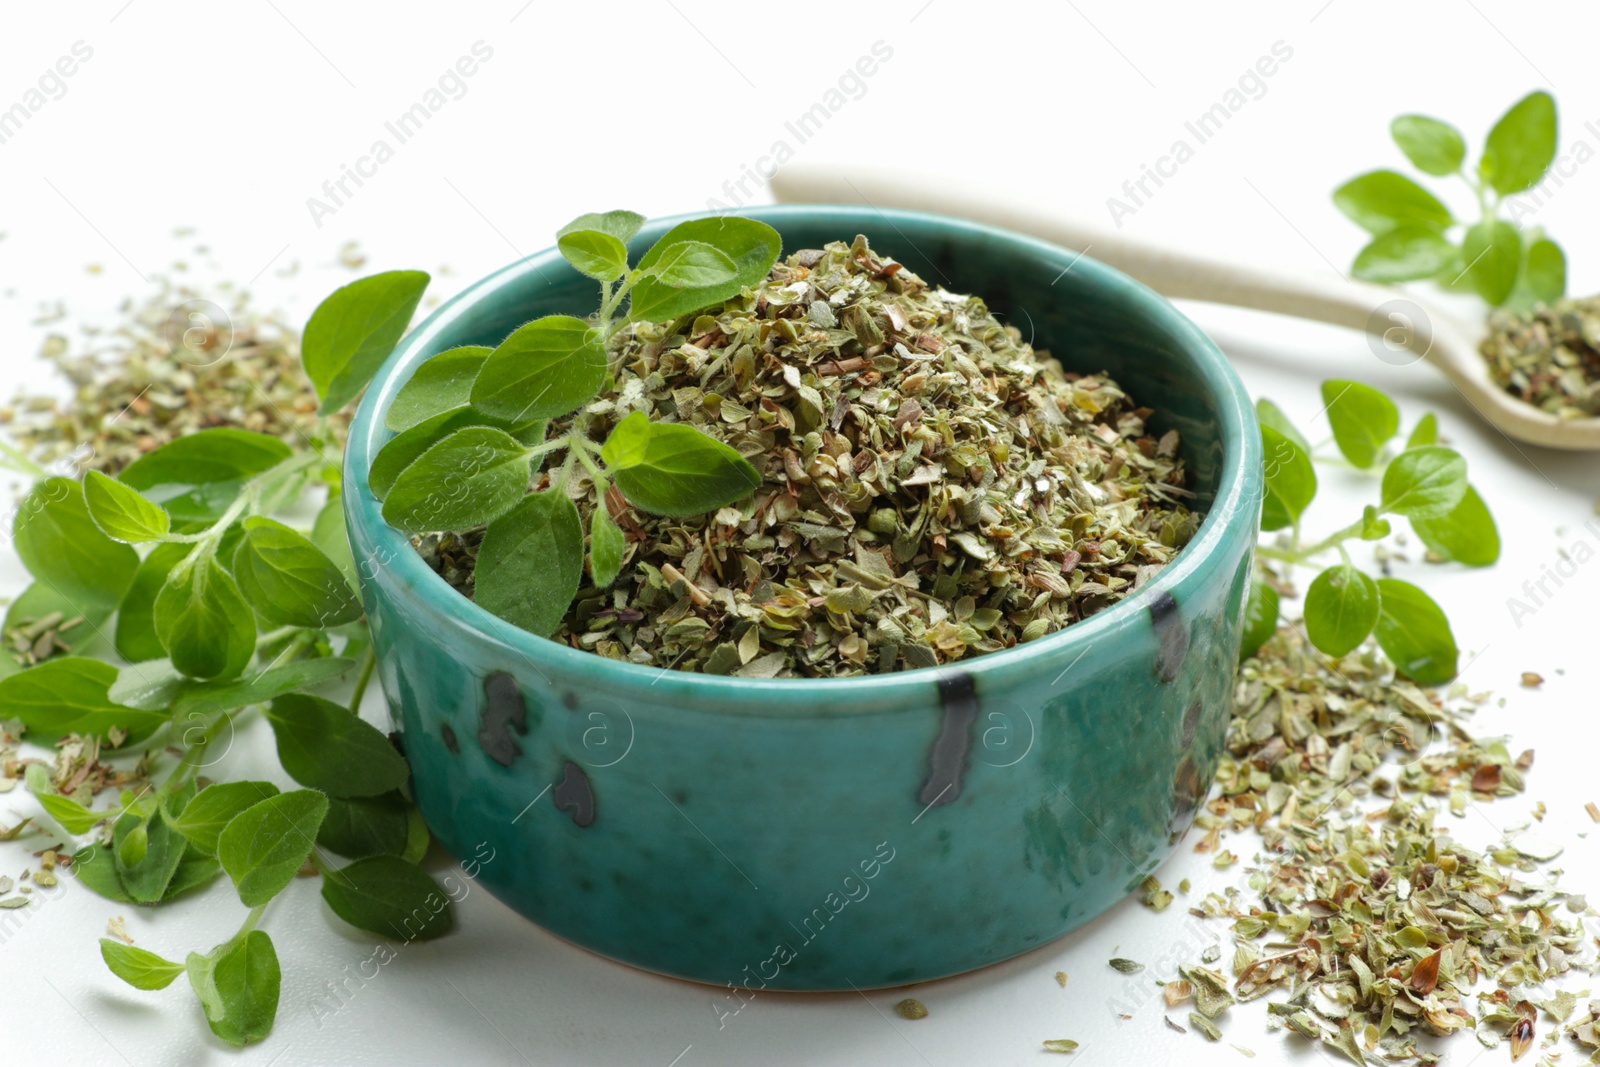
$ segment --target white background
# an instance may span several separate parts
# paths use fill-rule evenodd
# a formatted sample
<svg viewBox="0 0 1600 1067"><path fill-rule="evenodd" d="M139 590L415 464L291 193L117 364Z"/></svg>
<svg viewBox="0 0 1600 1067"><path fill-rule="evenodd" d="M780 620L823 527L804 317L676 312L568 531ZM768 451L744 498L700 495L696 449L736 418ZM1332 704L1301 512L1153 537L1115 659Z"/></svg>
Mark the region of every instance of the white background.
<svg viewBox="0 0 1600 1067"><path fill-rule="evenodd" d="M1348 265L1361 235L1330 206L1328 190L1362 169L1404 164L1385 134L1390 116L1413 109L1456 120L1474 145L1502 109L1534 87L1552 88L1562 106L1562 149L1600 141L1582 122L1600 117L1593 53L1600 22L1590 4L1495 0L1412 3L1306 0L1222 4L920 0L807 5L675 0L599 5L516 0L454 5L91 0L70 5L13 5L0 44L0 109L15 103L78 40L94 55L0 151L0 386L46 387L36 308L59 298L78 321L113 321L112 309L182 255L196 277L254 282L261 299L300 318L350 272L335 265L340 244L358 239L375 269L417 267L436 272L436 297L551 242L553 230L576 213L625 206L653 215L701 209L784 137L800 163L868 163L985 182L1000 196L1107 222L1106 203L1279 40L1294 51L1253 99L1125 224L1128 234L1245 260L1326 272ZM1259 1010L1235 1009L1219 1046L1165 1029L1148 970L1128 1020L1111 1003L1128 995L1108 956L1165 961L1197 928L1178 905L1158 916L1130 902L1061 940L1002 966L917 989L932 1015L910 1023L891 1013L901 994L762 996L718 1031L714 990L639 973L560 943L477 890L459 908L456 935L407 949L329 1018L312 1005L372 951L373 939L330 923L311 880L297 883L266 914L285 972L277 1029L266 1043L237 1054L212 1039L184 982L152 995L126 988L102 968L95 941L119 913L140 945L177 957L231 934L242 912L226 883L160 914L113 905L68 882L0 944L0 1026L9 1058L87 1063L855 1064L1043 1063L1042 1038L1077 1038L1077 1063L1243 1063L1229 1042L1256 1050L1258 1062L1320 1062L1320 1052L1265 1032ZM1600 864L1582 803L1597 798L1594 625L1600 566L1590 563L1518 627L1506 601L1580 539L1600 549L1600 533L1584 530L1600 491L1596 458L1514 446L1487 428L1426 365L1390 368L1350 332L1197 305L1188 309L1227 351L1254 395L1270 395L1320 439L1318 380L1354 376L1392 390L1411 421L1434 409L1500 521L1507 549L1487 572L1430 566L1420 579L1450 610L1469 683L1506 697L1482 712L1480 728L1539 751L1527 795L1451 824L1471 839L1517 823L1543 798L1572 883L1600 892ZM319 226L305 202L362 155L479 40L494 53L413 139ZM1574 291L1600 289L1600 165L1581 166L1534 218L1568 246ZM817 102L879 40L893 57L803 146L782 125ZM1313 532L1343 525L1376 487L1334 473L1309 521ZM1221 884L1185 842L1160 878ZM257 733L235 748L238 770L271 766L270 741ZM34 863L22 844L0 845L0 874ZM35 810L21 789L0 800L0 822ZM1463 1037L1447 1062L1502 1061ZM23 571L4 558L0 589L19 591ZM1542 692L1517 687L1524 669L1547 676ZM177 225L198 226L198 239L174 240ZM747 182L743 202L767 199Z"/></svg>

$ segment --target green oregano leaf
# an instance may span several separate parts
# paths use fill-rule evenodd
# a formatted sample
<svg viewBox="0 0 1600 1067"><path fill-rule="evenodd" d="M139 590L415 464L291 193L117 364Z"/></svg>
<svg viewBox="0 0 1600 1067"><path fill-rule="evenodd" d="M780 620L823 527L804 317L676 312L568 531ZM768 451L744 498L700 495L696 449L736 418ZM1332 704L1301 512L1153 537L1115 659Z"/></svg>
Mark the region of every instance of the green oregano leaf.
<svg viewBox="0 0 1600 1067"><path fill-rule="evenodd" d="M268 782L252 781L215 783L199 791L173 822L173 828L195 848L208 855L216 855L220 833L239 814L258 803L279 794L277 787Z"/></svg>
<svg viewBox="0 0 1600 1067"><path fill-rule="evenodd" d="M469 404L473 383L493 350L484 346L463 346L441 352L429 358L416 368L411 377L396 393L385 413L384 424L390 430L400 433L442 413L463 407Z"/></svg>
<svg viewBox="0 0 1600 1067"><path fill-rule="evenodd" d="M1316 647L1329 656L1340 658L1359 646L1373 630L1379 615L1379 594L1377 584L1369 576L1352 566L1342 564L1325 568L1312 582L1307 592L1303 614L1307 635Z"/></svg>
<svg viewBox="0 0 1600 1067"><path fill-rule="evenodd" d="M20 720L29 731L53 735L74 733L104 736L113 728L124 729L137 736L146 735L167 720L167 715L126 706L111 699L110 690L119 677L118 669L110 663L86 657L64 656L52 658L0 679L0 713L6 718Z"/></svg>
<svg viewBox="0 0 1600 1067"><path fill-rule="evenodd" d="M624 534L611 515L603 498L597 504L591 516L589 554L591 579L596 587L603 588L609 587L615 580L620 569L626 545Z"/></svg>
<svg viewBox="0 0 1600 1067"><path fill-rule="evenodd" d="M583 571L584 539L581 519L573 502L557 489L527 495L513 509L489 523L477 556L474 600L484 609L514 625L541 636L548 636L558 627L579 586Z"/></svg>
<svg viewBox="0 0 1600 1067"><path fill-rule="evenodd" d="M200 559L188 558L174 567L155 599L152 616L158 637L176 669L192 677L204 679L237 677L254 654L256 632L252 612L232 577L210 556Z"/></svg>
<svg viewBox="0 0 1600 1067"><path fill-rule="evenodd" d="M170 531L170 516L163 508L147 500L137 491L94 469L84 475L84 492L87 509L92 519L109 538L126 543L137 544L161 539Z"/></svg>
<svg viewBox="0 0 1600 1067"><path fill-rule="evenodd" d="M483 524L511 508L526 493L531 469L526 447L504 431L489 427L476 426L461 429L433 445L396 478L383 503L383 517L392 525L406 533L466 529Z"/></svg>
<svg viewBox="0 0 1600 1067"><path fill-rule="evenodd" d="M1446 616L1436 603L1415 585L1394 578L1381 578L1377 580L1380 597L1380 614L1376 627L1376 635L1380 646L1399 671L1420 685L1431 686L1444 684L1456 676L1459 653Z"/></svg>
<svg viewBox="0 0 1600 1067"><path fill-rule="evenodd" d="M354 398L366 385L402 337L430 279L426 273L417 271L390 271L360 279L335 291L315 309L303 333L301 348L304 367L322 401L320 410L325 413L337 410Z"/></svg>
<svg viewBox="0 0 1600 1067"><path fill-rule="evenodd" d="M261 1040L269 1034L273 1026L281 992L281 970L272 941L264 931L252 930L243 936L225 943L206 956L191 952L187 959L185 969L213 1033L230 1044L241 1046Z"/></svg>
<svg viewBox="0 0 1600 1067"><path fill-rule="evenodd" d="M1399 426L1399 410L1389 398L1374 388L1353 381L1329 380L1321 383L1321 394L1337 445L1347 460L1359 468L1370 468L1376 461L1384 444L1394 436Z"/></svg>
<svg viewBox="0 0 1600 1067"><path fill-rule="evenodd" d="M1408 437L1406 444L1407 449L1428 445L1432 445L1438 443L1438 426L1436 416L1430 412L1424 414L1413 429Z"/></svg>
<svg viewBox="0 0 1600 1067"><path fill-rule="evenodd" d="M557 242L558 249L564 258L583 274L604 282L611 282L621 277L627 271L627 250L623 241L612 235L596 230L577 230L561 234Z"/></svg>
<svg viewBox="0 0 1600 1067"><path fill-rule="evenodd" d="M477 376L471 391L471 406L484 415L516 425L566 415L593 397L605 381L606 361L604 342L598 330L573 316L547 316L524 325L507 337L492 353Z"/></svg>
<svg viewBox="0 0 1600 1067"><path fill-rule="evenodd" d="M263 516L253 516L242 523L244 534L233 555L233 574L242 595L250 602L259 617L271 624L325 629L354 621L362 616L362 606L341 569L307 538L285 525Z"/></svg>
<svg viewBox="0 0 1600 1067"><path fill-rule="evenodd" d="M140 559L132 547L109 538L90 516L81 484L68 478L51 477L39 481L16 508L13 523L13 546L30 574L48 584L71 603L84 605L80 611L95 605L116 605L132 581Z"/></svg>
<svg viewBox="0 0 1600 1067"><path fill-rule="evenodd" d="M327 875L323 880L322 896L336 915L357 928L405 942L433 939L447 933L453 926L452 904L447 894L425 871L394 856L378 855L359 860Z"/></svg>
<svg viewBox="0 0 1600 1067"><path fill-rule="evenodd" d="M1515 227L1502 219L1482 220L1468 228L1463 238L1461 255L1467 266L1468 277L1475 291L1489 304L1498 306L1511 294L1520 270L1523 252L1521 239Z"/></svg>
<svg viewBox="0 0 1600 1067"><path fill-rule="evenodd" d="M1262 425L1261 430L1263 442L1263 468L1265 489L1261 522L1261 529L1268 532L1287 527L1296 521L1314 497L1317 489L1317 479L1308 454L1293 440L1270 426Z"/></svg>
<svg viewBox="0 0 1600 1067"><path fill-rule="evenodd" d="M319 830L317 841L320 846L347 858L358 859L376 855L403 856L410 838L411 809L397 791L376 796L340 798L330 798L328 814Z"/></svg>
<svg viewBox="0 0 1600 1067"><path fill-rule="evenodd" d="M229 822L219 835L217 857L237 888L241 902L250 908L265 903L289 884L309 856L328 806L327 796L317 790L305 789L282 794L256 803Z"/></svg>
<svg viewBox="0 0 1600 1067"><path fill-rule="evenodd" d="M1480 174L1501 197L1523 192L1539 183L1555 156L1557 143L1556 105L1550 94L1541 90L1531 93L1510 108L1496 123L1487 136L1479 168Z"/></svg>
<svg viewBox="0 0 1600 1067"><path fill-rule="evenodd" d="M1458 254L1456 247L1437 230L1426 226L1406 224L1378 235L1359 251L1352 265L1351 274L1356 278L1381 284L1392 284L1435 277L1456 263Z"/></svg>
<svg viewBox="0 0 1600 1067"><path fill-rule="evenodd" d="M630 502L648 512L664 515L687 516L702 514L748 496L760 483L760 475L749 462L728 446L693 427L680 424L648 422L642 450L632 448L633 428L626 431L629 443L627 447L611 448L609 454L619 459L611 468L615 484Z"/></svg>
<svg viewBox="0 0 1600 1067"><path fill-rule="evenodd" d="M1563 296L1566 289L1566 259L1563 251L1557 243L1547 238L1540 238L1533 241L1528 247L1526 255L1525 276L1528 289L1535 300L1550 303Z"/></svg>
<svg viewBox="0 0 1600 1067"><path fill-rule="evenodd" d="M87 833L97 823L107 816L108 812L97 812L89 809L69 798L53 793L35 792L34 797L49 816L70 834L75 836Z"/></svg>
<svg viewBox="0 0 1600 1067"><path fill-rule="evenodd" d="M228 427L218 427L194 432L170 441L138 459L120 472L118 481L139 491L146 499L163 506L177 523L208 523L220 517L248 481L276 467L292 455L289 446L273 435Z"/></svg>
<svg viewBox="0 0 1600 1067"><path fill-rule="evenodd" d="M687 240L678 242L663 249L649 270L648 276L662 285L680 289L708 289L723 284L737 276L737 266L729 256L715 247L702 241Z"/></svg>
<svg viewBox="0 0 1600 1067"><path fill-rule="evenodd" d="M277 750L281 764L295 781L335 797L370 796L388 792L405 784L409 773L406 763L384 733L341 705L306 693L289 693L272 701L266 713L277 740Z"/></svg>
<svg viewBox="0 0 1600 1067"><path fill-rule="evenodd" d="M133 663L163 658L167 654L155 629L153 613L155 599L173 568L193 550L193 544L170 542L156 545L139 564L132 581L117 608L114 642L118 654Z"/></svg>
<svg viewBox="0 0 1600 1067"><path fill-rule="evenodd" d="M687 221L674 227L640 258L634 270L644 278L631 291L628 321L664 321L706 308L732 297L745 287L755 285L765 278L779 254L782 245L778 233L766 224L738 217L721 216ZM734 276L713 284L681 286L670 285L649 275L669 249L688 241L699 242L715 248L734 263Z"/></svg>
<svg viewBox="0 0 1600 1067"><path fill-rule="evenodd" d="M1276 632L1279 614L1279 595L1275 588L1257 577L1252 582L1245 612L1240 658L1246 658L1255 654Z"/></svg>
<svg viewBox="0 0 1600 1067"><path fill-rule="evenodd" d="M1412 114L1399 116L1392 121L1390 129L1394 140L1414 166L1425 173L1436 176L1450 175L1460 169L1465 153L1465 144L1461 134L1454 126L1430 117Z"/></svg>
<svg viewBox="0 0 1600 1067"><path fill-rule="evenodd" d="M180 975L185 973L184 965L169 961L150 951L107 938L101 938L100 943L102 958L113 973L134 988L151 991L165 988Z"/></svg>
<svg viewBox="0 0 1600 1067"><path fill-rule="evenodd" d="M133 900L140 903L156 903L163 897L182 859L186 846L185 840L173 830L164 812L157 808L147 820L135 812L126 812L113 823L113 858L122 887Z"/></svg>
<svg viewBox="0 0 1600 1067"><path fill-rule="evenodd" d="M1385 468L1381 493L1382 510L1415 519L1437 518L1448 513L1459 504L1467 489L1465 461L1453 450L1437 444L1404 450Z"/></svg>
<svg viewBox="0 0 1600 1067"><path fill-rule="evenodd" d="M1496 525L1488 509L1477 492L1469 485L1460 501L1446 513L1435 518L1411 518L1411 525L1426 547L1442 558L1477 567L1492 565L1500 556L1500 541Z"/></svg>
<svg viewBox="0 0 1600 1067"><path fill-rule="evenodd" d="M1390 170L1377 170L1351 179L1333 193L1334 204L1351 219L1374 235L1386 233L1399 226L1408 224L1441 231L1454 221L1447 207L1432 194L1409 178Z"/></svg>

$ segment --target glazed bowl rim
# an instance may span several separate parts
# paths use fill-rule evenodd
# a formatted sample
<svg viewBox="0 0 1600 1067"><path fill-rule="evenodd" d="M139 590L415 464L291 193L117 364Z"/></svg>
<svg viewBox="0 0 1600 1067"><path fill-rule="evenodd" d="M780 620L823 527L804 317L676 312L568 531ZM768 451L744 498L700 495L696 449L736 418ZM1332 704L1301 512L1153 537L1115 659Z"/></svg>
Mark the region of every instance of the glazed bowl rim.
<svg viewBox="0 0 1600 1067"><path fill-rule="evenodd" d="M1152 599L1164 592L1183 604L1185 588L1219 579L1211 566L1246 523L1253 543L1261 490L1260 448L1254 411L1242 382L1216 345L1186 316L1156 292L1092 258L1019 233L968 220L923 212L829 204L791 204L743 209L782 231L784 219L808 219L820 213L870 214L899 231L901 223L935 224L960 236L1003 244L1009 257L1032 255L1071 259L1069 269L1084 273L1171 337L1214 397L1223 448L1216 494L1194 538L1160 572L1131 595L1092 616L1036 640L948 664L845 678L752 679L685 672L610 659L513 627L454 590L426 564L402 533L386 523L365 479L372 456L391 435L380 418L402 383L398 372L442 350L435 340L482 300L542 275L543 267L570 269L553 246L517 260L463 289L406 334L374 376L349 426L342 476L344 505L353 549L365 542L401 582L393 595L412 598L408 622L421 617L442 636L460 627L537 667L543 662L566 673L595 672L609 691L663 697L662 676L674 676L665 690L702 708L740 711L777 702L797 706L815 702L819 685L845 703L826 708L830 712L923 699L928 685L953 668L975 677L1068 669L1097 644L1135 624ZM651 237L680 222L710 214L697 212L649 221L641 234ZM362 570L362 584L383 585Z"/></svg>

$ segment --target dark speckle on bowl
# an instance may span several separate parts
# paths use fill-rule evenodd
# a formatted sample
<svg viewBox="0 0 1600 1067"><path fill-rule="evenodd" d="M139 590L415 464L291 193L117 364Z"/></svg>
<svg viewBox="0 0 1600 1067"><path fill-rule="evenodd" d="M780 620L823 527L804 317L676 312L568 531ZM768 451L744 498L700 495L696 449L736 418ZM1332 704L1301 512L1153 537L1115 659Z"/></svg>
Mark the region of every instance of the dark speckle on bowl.
<svg viewBox="0 0 1600 1067"><path fill-rule="evenodd" d="M515 679L509 672L498 671L488 675L484 682L486 701L482 712L478 734L479 742L491 759L507 767L511 766L522 751L511 731L521 734L526 733L526 706Z"/></svg>
<svg viewBox="0 0 1600 1067"><path fill-rule="evenodd" d="M978 705L973 677L965 671L951 671L940 675L936 683L941 701L942 715L940 729L929 756L929 773L919 793L919 802L929 807L947 804L959 797L971 742L972 726L977 717Z"/></svg>
<svg viewBox="0 0 1600 1067"><path fill-rule="evenodd" d="M575 712L579 706L578 696L573 691L565 691L562 696L562 701L565 707Z"/></svg>
<svg viewBox="0 0 1600 1067"><path fill-rule="evenodd" d="M448 722L441 725L441 733L446 749L453 754L459 754L459 744L457 736L452 726Z"/></svg>
<svg viewBox="0 0 1600 1067"><path fill-rule="evenodd" d="M1189 647L1189 637L1176 601L1170 592L1162 589L1150 597L1148 608L1159 643L1156 671L1162 683L1171 682L1178 675Z"/></svg>
<svg viewBox="0 0 1600 1067"><path fill-rule="evenodd" d="M574 823L581 828L591 826L596 816L596 805L593 790L587 775L577 764L567 759L563 764L563 779L553 788L552 799L558 810L570 812Z"/></svg>

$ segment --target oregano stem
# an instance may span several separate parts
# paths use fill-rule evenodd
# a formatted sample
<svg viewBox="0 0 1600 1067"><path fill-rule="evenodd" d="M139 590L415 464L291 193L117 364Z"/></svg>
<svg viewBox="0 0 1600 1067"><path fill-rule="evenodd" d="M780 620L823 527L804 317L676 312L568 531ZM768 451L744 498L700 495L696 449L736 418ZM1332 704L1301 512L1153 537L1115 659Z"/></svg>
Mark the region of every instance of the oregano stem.
<svg viewBox="0 0 1600 1067"><path fill-rule="evenodd" d="M359 714L360 707L375 666L375 650L369 646L363 658L361 666L349 704L349 709L352 714Z"/></svg>

